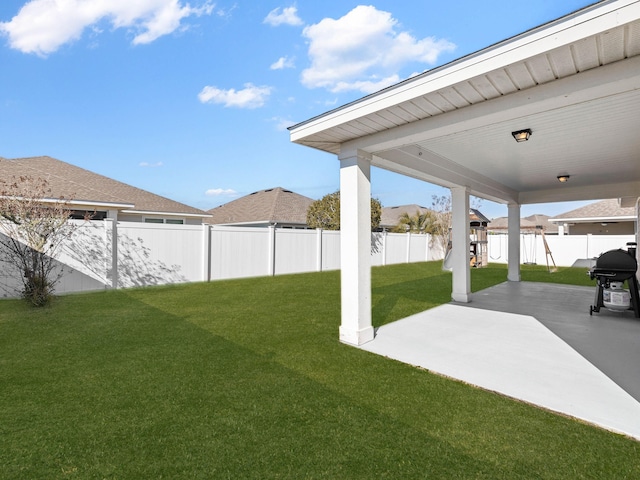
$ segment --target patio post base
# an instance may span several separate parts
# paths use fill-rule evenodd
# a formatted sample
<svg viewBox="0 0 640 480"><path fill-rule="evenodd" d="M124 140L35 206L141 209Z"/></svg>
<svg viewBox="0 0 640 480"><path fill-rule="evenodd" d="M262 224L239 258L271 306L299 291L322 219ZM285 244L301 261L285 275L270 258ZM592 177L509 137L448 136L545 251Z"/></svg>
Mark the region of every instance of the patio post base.
<svg viewBox="0 0 640 480"><path fill-rule="evenodd" d="M355 330L347 329L341 326L340 329L340 342L358 346L373 340L375 335L374 330L372 326L359 330Z"/></svg>

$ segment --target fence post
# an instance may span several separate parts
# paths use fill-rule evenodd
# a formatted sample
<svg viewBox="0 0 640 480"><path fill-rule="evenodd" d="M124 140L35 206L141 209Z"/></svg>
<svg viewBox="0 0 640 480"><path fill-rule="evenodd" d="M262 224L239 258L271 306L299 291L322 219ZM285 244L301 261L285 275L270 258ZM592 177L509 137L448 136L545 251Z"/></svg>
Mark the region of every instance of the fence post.
<svg viewBox="0 0 640 480"><path fill-rule="evenodd" d="M108 249L106 250L110 251L110 261L107 265L110 271L111 281L111 289L118 289L118 243L117 222L117 218L105 218L105 230L107 234Z"/></svg>
<svg viewBox="0 0 640 480"><path fill-rule="evenodd" d="M387 231L383 229L382 238L382 265L384 266L386 265L387 247Z"/></svg>
<svg viewBox="0 0 640 480"><path fill-rule="evenodd" d="M430 246L431 234L427 233L424 235L425 239L425 261L429 261L430 253Z"/></svg>
<svg viewBox="0 0 640 480"><path fill-rule="evenodd" d="M407 232L407 236L406 255L406 263L410 263L410 259L411 241L411 232Z"/></svg>
<svg viewBox="0 0 640 480"><path fill-rule="evenodd" d="M323 243L322 244L323 236L323 232L322 228L316 228L316 240L317 238L316 247L316 271L320 272L322 271Z"/></svg>
<svg viewBox="0 0 640 480"><path fill-rule="evenodd" d="M275 276L275 240L276 232L275 225L268 225L268 232L269 237L268 241L269 243L268 254L268 276Z"/></svg>
<svg viewBox="0 0 640 480"><path fill-rule="evenodd" d="M207 281L207 282L211 280L211 261L212 257L211 252L211 226L207 224L203 224L203 248L202 252L203 256L203 271L202 273L203 277L203 281Z"/></svg>

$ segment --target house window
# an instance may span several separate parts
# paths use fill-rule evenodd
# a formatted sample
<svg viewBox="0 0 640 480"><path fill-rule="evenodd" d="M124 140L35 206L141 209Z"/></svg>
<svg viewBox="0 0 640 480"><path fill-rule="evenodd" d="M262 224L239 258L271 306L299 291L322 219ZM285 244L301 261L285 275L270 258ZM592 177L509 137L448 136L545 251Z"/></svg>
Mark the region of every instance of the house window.
<svg viewBox="0 0 640 480"><path fill-rule="evenodd" d="M185 223L184 219L168 218L146 217L145 217L144 220L145 223L166 224L171 224L175 225L179 224L181 225Z"/></svg>

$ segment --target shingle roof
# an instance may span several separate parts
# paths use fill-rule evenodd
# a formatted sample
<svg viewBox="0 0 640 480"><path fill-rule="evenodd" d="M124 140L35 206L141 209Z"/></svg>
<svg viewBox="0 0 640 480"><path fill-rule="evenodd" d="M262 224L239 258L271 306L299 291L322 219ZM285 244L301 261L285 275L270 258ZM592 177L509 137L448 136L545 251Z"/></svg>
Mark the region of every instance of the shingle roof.
<svg viewBox="0 0 640 480"><path fill-rule="evenodd" d="M423 214L431 209L415 204L411 204L409 205L405 205L389 207L383 207L382 209L380 226L386 228L391 228L397 226L401 216L405 214L412 216L418 213Z"/></svg>
<svg viewBox="0 0 640 480"><path fill-rule="evenodd" d="M306 225L306 216L308 208L314 200L285 189L277 187L255 192L212 209L206 212L212 216L205 221L212 224L239 224L254 223L281 224Z"/></svg>
<svg viewBox="0 0 640 480"><path fill-rule="evenodd" d="M129 211L170 213L200 216L207 216L204 211L172 200L112 179L56 159L46 156L26 158L8 159L0 157L0 179L8 180L15 176L26 175L47 180L53 197L58 198L62 197L81 202L113 203L120 204L133 204L134 208L128 208Z"/></svg>
<svg viewBox="0 0 640 480"><path fill-rule="evenodd" d="M488 229L491 230L508 230L508 217L498 217L493 219L492 219ZM520 218L520 229L523 230L532 230L532 231L536 229L536 223L533 221L526 218Z"/></svg>
<svg viewBox="0 0 640 480"><path fill-rule="evenodd" d="M620 207L618 199L607 199L592 203L577 209L572 210L556 216L551 219L551 221L558 219L591 219L595 218L600 219L612 219L618 217L635 217L635 207L630 207L626 208Z"/></svg>

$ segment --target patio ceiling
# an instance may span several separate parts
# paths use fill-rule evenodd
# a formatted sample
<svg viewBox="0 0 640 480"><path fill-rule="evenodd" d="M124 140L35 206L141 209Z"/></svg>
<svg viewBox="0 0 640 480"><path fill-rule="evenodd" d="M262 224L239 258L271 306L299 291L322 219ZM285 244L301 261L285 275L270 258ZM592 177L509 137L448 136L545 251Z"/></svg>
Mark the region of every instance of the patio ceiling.
<svg viewBox="0 0 640 480"><path fill-rule="evenodd" d="M472 194L498 202L518 204L640 196L640 136L636 133L640 122L640 0L609 0L604 1L396 85L290 128L291 141L336 154L359 150L372 154L372 165L447 187L466 186ZM516 143L510 132L527 128L533 132L528 142ZM561 174L571 175L568 183L559 183L556 177Z"/></svg>

